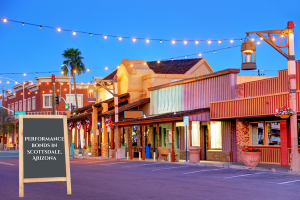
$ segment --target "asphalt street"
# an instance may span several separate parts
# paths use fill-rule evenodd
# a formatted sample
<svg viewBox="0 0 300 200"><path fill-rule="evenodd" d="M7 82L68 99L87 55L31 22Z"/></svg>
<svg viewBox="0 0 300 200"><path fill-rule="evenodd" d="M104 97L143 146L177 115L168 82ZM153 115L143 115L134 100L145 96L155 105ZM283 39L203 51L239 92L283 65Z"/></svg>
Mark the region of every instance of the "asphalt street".
<svg viewBox="0 0 300 200"><path fill-rule="evenodd" d="M89 199L115 199L119 200L134 199L160 199L164 200L171 199L240 199L246 200L261 199L265 200L270 199L291 199L295 200L300 199L300 176L285 175L269 172L250 171L209 167L179 165L177 164L141 162L125 161L93 160L71 159L71 171L72 195L68 196L66 189L66 183L29 183L24 186L24 199L78 199L82 200ZM11 199L19 199L18 174L18 152L0 152L0 199L10 200Z"/></svg>

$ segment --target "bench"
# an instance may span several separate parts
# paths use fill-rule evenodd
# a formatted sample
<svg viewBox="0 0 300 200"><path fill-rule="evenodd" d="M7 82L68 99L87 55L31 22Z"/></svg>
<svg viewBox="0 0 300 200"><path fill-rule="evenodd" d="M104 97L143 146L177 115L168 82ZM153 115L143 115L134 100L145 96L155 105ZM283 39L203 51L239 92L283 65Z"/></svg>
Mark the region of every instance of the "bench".
<svg viewBox="0 0 300 200"><path fill-rule="evenodd" d="M4 147L5 151L10 150L12 148L14 151L15 147L13 144L8 144L4 145Z"/></svg>
<svg viewBox="0 0 300 200"><path fill-rule="evenodd" d="M160 162L163 157L165 161L168 161L168 156L170 152L171 154L171 152L170 148L164 147L158 147L158 162L159 160Z"/></svg>

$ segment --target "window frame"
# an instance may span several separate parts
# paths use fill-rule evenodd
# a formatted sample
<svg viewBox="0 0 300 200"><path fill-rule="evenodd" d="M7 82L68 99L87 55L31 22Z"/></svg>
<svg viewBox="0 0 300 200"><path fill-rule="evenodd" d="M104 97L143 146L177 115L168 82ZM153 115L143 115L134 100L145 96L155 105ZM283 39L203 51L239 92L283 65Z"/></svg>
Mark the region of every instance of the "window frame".
<svg viewBox="0 0 300 200"><path fill-rule="evenodd" d="M23 108L22 105L23 107L22 100L19 100L19 111L23 111ZM21 109L20 110L20 108L21 108Z"/></svg>
<svg viewBox="0 0 300 200"><path fill-rule="evenodd" d="M208 133L208 145L207 150L210 151L208 150L215 151L222 151L223 147L222 140L223 139L222 136L222 124L221 122L223 121L210 121L207 126L208 130L207 129ZM221 123L221 148L212 148L211 145L211 122L217 122Z"/></svg>
<svg viewBox="0 0 300 200"><path fill-rule="evenodd" d="M37 97L33 96L31 101L32 105L32 107L31 105L32 110L36 110L36 98Z"/></svg>
<svg viewBox="0 0 300 200"><path fill-rule="evenodd" d="M23 111L27 111L27 106L26 108L27 104L26 101L28 100L24 99L23 102ZM24 108L25 108L25 109L24 110Z"/></svg>
<svg viewBox="0 0 300 200"><path fill-rule="evenodd" d="M48 96L51 98L52 96L52 94L43 94L43 108L52 108L52 107L50 99L49 98L49 102L50 106L45 106L45 97Z"/></svg>
<svg viewBox="0 0 300 200"><path fill-rule="evenodd" d="M77 97L81 96L81 105L78 105L78 108L82 108L83 106L83 94L77 94ZM70 94L65 94L67 104L68 103L70 102L68 101L67 100L67 96L70 96ZM74 103L75 101L75 94L71 94L71 97L74 96ZM74 104L75 106L77 105L75 104ZM70 104L69 106L71 106Z"/></svg>
<svg viewBox="0 0 300 200"><path fill-rule="evenodd" d="M15 111L18 111L19 109L18 105L19 107L18 102L19 101L15 102Z"/></svg>
<svg viewBox="0 0 300 200"><path fill-rule="evenodd" d="M27 111L31 111L31 98L28 98L27 101Z"/></svg>

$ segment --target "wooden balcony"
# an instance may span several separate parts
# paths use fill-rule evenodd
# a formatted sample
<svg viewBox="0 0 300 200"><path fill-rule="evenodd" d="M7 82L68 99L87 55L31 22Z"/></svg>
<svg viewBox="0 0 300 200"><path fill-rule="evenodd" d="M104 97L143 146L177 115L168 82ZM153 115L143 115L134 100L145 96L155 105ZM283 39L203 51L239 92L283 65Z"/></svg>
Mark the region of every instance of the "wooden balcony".
<svg viewBox="0 0 300 200"><path fill-rule="evenodd" d="M276 109L282 106L289 106L289 93L285 92L286 93L281 93L269 95L237 99L224 101L214 102L210 102L210 114L211 119L237 118L249 117L256 116L270 116L275 114ZM300 96L300 90L297 93L297 112L299 112L300 104L299 100Z"/></svg>

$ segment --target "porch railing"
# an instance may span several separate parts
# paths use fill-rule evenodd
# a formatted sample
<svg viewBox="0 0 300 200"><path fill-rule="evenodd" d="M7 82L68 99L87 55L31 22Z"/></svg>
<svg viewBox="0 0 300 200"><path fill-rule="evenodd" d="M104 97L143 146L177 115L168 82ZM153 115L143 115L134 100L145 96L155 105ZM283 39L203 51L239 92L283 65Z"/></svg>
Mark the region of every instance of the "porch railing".
<svg viewBox="0 0 300 200"><path fill-rule="evenodd" d="M261 163L272 164L281 164L281 151L280 146L276 147L275 146L273 147L254 146L253 146L250 147L255 148L259 148L261 151Z"/></svg>

